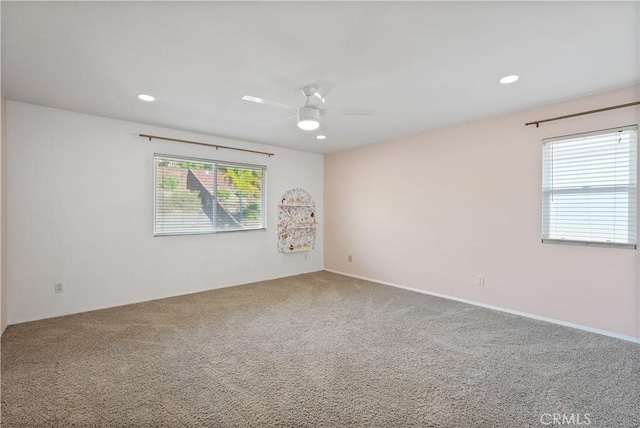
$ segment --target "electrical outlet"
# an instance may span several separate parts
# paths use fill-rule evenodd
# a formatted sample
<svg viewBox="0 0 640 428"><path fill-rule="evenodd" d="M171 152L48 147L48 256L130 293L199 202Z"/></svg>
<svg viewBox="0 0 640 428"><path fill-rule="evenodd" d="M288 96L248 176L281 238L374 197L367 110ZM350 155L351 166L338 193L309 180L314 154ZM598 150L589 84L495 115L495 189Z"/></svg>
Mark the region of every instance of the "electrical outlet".
<svg viewBox="0 0 640 428"><path fill-rule="evenodd" d="M348 255L348 262L352 262L352 255Z"/></svg>
<svg viewBox="0 0 640 428"><path fill-rule="evenodd" d="M63 283L55 283L54 286L54 293L63 293Z"/></svg>
<svg viewBox="0 0 640 428"><path fill-rule="evenodd" d="M484 286L485 284L485 280L484 275L478 275L477 278L477 285L480 286Z"/></svg>

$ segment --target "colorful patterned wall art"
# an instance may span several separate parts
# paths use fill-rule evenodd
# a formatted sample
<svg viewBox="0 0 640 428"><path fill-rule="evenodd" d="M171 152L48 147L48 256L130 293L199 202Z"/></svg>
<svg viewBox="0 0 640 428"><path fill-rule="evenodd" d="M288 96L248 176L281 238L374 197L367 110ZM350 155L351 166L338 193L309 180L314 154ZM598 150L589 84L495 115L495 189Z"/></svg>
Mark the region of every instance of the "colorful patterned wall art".
<svg viewBox="0 0 640 428"><path fill-rule="evenodd" d="M315 203L307 191L300 188L291 189L284 193L279 203L278 240L278 252L287 253L312 250L315 246L317 220Z"/></svg>

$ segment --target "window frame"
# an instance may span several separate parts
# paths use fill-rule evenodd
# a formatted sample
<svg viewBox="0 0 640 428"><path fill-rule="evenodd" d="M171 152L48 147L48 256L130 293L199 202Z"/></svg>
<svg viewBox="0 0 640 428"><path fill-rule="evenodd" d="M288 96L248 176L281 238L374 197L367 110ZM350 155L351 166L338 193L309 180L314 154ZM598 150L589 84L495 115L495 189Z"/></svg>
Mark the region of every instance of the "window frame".
<svg viewBox="0 0 640 428"><path fill-rule="evenodd" d="M267 230L267 165L243 163L237 162L186 156L161 153L153 153L153 218L152 223L153 233L153 237L205 235L240 232L263 231ZM257 228L243 229L227 229L215 230L216 224L215 216L213 221L214 231L200 231L190 232L186 231L174 232L157 232L157 186L158 182L157 165L157 161L159 158L163 160L176 161L181 161L205 163L213 165L214 179L214 198L217 202L217 179L218 165L253 168L262 170L261 185L261 227Z"/></svg>
<svg viewBox="0 0 640 428"><path fill-rule="evenodd" d="M638 125L635 124L587 132L572 134L542 139L542 211L542 231L542 243L600 247L629 249L636 250L638 243L638 223L637 219L638 207ZM545 237L545 231L549 231L550 227L550 204L548 200L552 194L578 194L601 193L613 193L621 188L614 185L610 186L595 188L588 187L567 189L554 189L550 192L545 191L545 146L550 143L582 137L610 134L622 131L632 131L636 133L634 137L635 143L634 152L635 158L630 165L630 176L635 175L635 180L632 180L628 190L629 196L633 195L633 208L630 206L627 212L629 223L635 225L627 231L629 242L610 242L553 238Z"/></svg>

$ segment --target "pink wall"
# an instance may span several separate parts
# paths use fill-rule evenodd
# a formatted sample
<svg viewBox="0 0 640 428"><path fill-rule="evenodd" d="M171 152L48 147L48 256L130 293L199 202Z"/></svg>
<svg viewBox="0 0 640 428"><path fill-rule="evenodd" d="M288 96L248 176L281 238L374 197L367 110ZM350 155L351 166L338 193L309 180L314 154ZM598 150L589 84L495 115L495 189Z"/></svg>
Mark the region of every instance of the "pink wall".
<svg viewBox="0 0 640 428"><path fill-rule="evenodd" d="M638 123L640 108L627 108L544 124L537 128L524 126L525 122L639 100L639 87L635 86L566 102L429 132L403 139L329 155L325 159L325 268L337 271L577 324L626 336L639 337L639 256L637 250L541 244L541 139L550 137ZM486 286L476 286L477 274L485 275Z"/></svg>

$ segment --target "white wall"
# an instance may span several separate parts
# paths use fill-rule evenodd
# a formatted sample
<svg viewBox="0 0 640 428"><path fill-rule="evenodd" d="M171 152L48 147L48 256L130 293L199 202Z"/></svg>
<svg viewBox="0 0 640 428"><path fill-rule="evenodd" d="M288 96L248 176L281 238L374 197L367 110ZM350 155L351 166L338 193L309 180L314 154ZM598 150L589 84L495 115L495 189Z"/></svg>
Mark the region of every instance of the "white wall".
<svg viewBox="0 0 640 428"><path fill-rule="evenodd" d="M325 266L329 269L575 324L635 338L640 337L639 324L638 250L546 244L541 243L541 207L542 139L638 123L640 107L626 108L528 127L524 123L638 100L639 88L634 86L535 109L446 128L386 143L329 155L325 159ZM477 274L485 275L485 287L476 286Z"/></svg>
<svg viewBox="0 0 640 428"><path fill-rule="evenodd" d="M9 101L8 106L8 320L9 324L83 311L321 270L323 265L323 156L262 145L224 140L211 137ZM268 169L268 230L191 236L153 237L153 153L179 155L266 165ZM280 194L293 187L302 187L310 192L317 205L319 224L316 249L307 253L279 254L276 247L277 205ZM149 141L138 136L143 133L233 146L276 153L274 157L169 142ZM53 294L56 281L64 284L63 294Z"/></svg>

